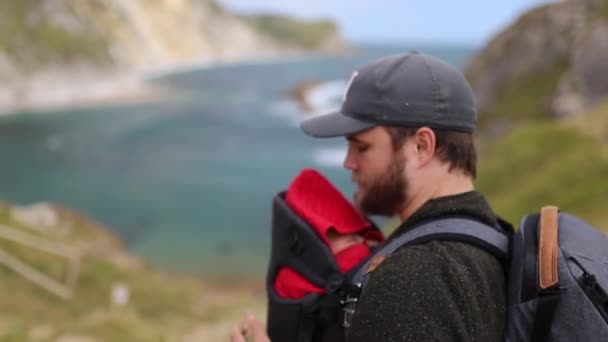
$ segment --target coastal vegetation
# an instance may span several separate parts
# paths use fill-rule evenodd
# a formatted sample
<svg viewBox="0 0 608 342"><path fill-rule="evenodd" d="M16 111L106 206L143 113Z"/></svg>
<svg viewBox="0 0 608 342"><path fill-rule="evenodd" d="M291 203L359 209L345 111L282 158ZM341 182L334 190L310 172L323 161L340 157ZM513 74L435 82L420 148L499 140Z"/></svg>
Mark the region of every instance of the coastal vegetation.
<svg viewBox="0 0 608 342"><path fill-rule="evenodd" d="M607 0L576 0L549 4L538 7L523 15L510 26L498 34L471 59L464 70L471 83L479 105L479 137L481 152L477 186L488 194L497 211L517 226L522 215L537 211L544 205L553 204L584 219L608 233L608 215L603 208L608 198L608 184L605 176L608 171L608 121L608 81L605 61L608 56L608 44L600 43L608 30Z"/></svg>
<svg viewBox="0 0 608 342"><path fill-rule="evenodd" d="M84 102L89 98L123 96L125 92L140 92L145 86L143 81L149 73L167 71L187 65L235 61L253 58L264 58L319 53L341 53L346 47L335 23L327 20L309 22L275 15L243 16L225 10L216 0L175 0L143 1L93 0L89 1L67 0L40 1L34 0L8 0L0 2L0 113L57 105ZM114 88L117 94L99 95L109 92L107 88Z"/></svg>
<svg viewBox="0 0 608 342"><path fill-rule="evenodd" d="M114 341L214 341L224 339L231 325L244 314L244 307L263 316L263 296L257 282L203 281L197 278L160 272L127 254L120 241L107 229L89 218L67 208L54 207L46 208L58 216L51 224L33 225L17 218L16 211L30 210L30 215L36 216L40 208L22 209L4 202L0 207L0 225L25 234L31 235L78 250L80 254L80 270L71 299L61 298L5 267L0 267L0 280L4 295L0 297L0 341L55 341L63 339ZM0 251L14 256L53 278L60 280L67 269L64 259L0 237ZM118 286L129 290L128 300L116 303L111 294Z"/></svg>
<svg viewBox="0 0 608 342"><path fill-rule="evenodd" d="M53 64L67 64L75 62L88 60L97 63L109 63L111 57L108 52L108 42L98 33L92 30L79 30L68 27L52 20L52 16L47 16L44 10L40 8L40 2L35 0L8 0L0 2L0 44L0 56L4 55L5 60L20 61L13 64L19 73L27 74ZM75 15L73 7L66 7L65 17ZM71 25L75 26L83 24L76 21Z"/></svg>
<svg viewBox="0 0 608 342"><path fill-rule="evenodd" d="M330 20L316 20L304 21L293 18L267 14L268 15L259 15L243 16L242 18L252 25L261 32L270 36L287 45L293 44L312 49L318 49L329 43L329 39L337 38L336 34L338 30L336 23Z"/></svg>
<svg viewBox="0 0 608 342"><path fill-rule="evenodd" d="M543 205L556 205L564 210L580 217L596 227L608 233L608 214L605 209L608 193L608 146L595 137L569 123L559 122L530 123L514 130L485 150L481 156L478 174L477 187L487 195L495 210L514 225L518 225L523 215L539 211ZM604 118L608 112L604 111Z"/></svg>

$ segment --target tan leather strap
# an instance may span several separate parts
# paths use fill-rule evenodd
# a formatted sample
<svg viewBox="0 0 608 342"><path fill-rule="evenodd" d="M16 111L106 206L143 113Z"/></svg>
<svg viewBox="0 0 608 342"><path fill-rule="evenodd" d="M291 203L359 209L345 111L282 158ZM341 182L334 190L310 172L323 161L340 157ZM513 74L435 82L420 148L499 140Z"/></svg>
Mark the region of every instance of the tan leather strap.
<svg viewBox="0 0 608 342"><path fill-rule="evenodd" d="M558 284L558 269L557 265L558 259L558 207L552 206L547 206L542 208L541 212L540 223L538 261L540 284L541 289L546 289Z"/></svg>
<svg viewBox="0 0 608 342"><path fill-rule="evenodd" d="M369 264L364 274L366 274L370 272L373 272L386 258L387 257L383 254L382 254L374 257Z"/></svg>

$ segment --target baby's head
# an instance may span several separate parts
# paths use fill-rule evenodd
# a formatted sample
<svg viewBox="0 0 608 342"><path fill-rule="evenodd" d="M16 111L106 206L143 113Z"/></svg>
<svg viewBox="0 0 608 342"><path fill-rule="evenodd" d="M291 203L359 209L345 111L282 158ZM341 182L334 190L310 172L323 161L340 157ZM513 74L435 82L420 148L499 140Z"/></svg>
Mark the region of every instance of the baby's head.
<svg viewBox="0 0 608 342"><path fill-rule="evenodd" d="M340 234L334 229L329 229L326 234L327 239L330 249L343 273L349 270L354 266L365 259L370 253L370 248L375 246L380 242L375 235L370 238L366 238L362 233Z"/></svg>
<svg viewBox="0 0 608 342"><path fill-rule="evenodd" d="M338 233L335 229L331 229L327 231L327 237L332 254L336 255L343 250L353 245L361 244L365 241L363 237L359 234L354 233L352 234L342 234Z"/></svg>
<svg viewBox="0 0 608 342"><path fill-rule="evenodd" d="M335 229L330 228L327 232L326 236L329 243L329 246L333 254L336 255L340 252L349 247L355 245L360 244L364 244L370 248L377 246L379 242L380 237L376 235L371 236L366 238L360 233L342 234L338 233Z"/></svg>
<svg viewBox="0 0 608 342"><path fill-rule="evenodd" d="M357 263L352 260L362 260L369 255L372 244L367 242L372 240L376 243L383 240L382 234L344 197L340 191L336 188L318 171L311 169L304 169L291 183L285 195L285 200L289 207L312 228L331 250L343 272Z"/></svg>

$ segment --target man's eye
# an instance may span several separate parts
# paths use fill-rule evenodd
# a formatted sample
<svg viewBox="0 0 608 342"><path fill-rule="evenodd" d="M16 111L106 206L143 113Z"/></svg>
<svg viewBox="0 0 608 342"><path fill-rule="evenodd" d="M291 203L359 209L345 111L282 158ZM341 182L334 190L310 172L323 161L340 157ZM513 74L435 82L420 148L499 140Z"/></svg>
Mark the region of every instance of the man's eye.
<svg viewBox="0 0 608 342"><path fill-rule="evenodd" d="M369 148L369 146L357 146L356 148L357 152L362 153L368 150Z"/></svg>

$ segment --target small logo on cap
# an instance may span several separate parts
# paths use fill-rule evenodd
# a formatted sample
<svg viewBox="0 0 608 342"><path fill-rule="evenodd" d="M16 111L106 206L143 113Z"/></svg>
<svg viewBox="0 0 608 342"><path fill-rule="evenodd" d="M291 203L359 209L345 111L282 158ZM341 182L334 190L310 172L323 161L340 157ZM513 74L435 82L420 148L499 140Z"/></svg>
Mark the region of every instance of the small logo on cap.
<svg viewBox="0 0 608 342"><path fill-rule="evenodd" d="M346 101L347 96L352 84L354 80L358 75L359 74L358 71L354 71L351 76L350 79L347 84L345 93L344 94L342 101Z"/></svg>

